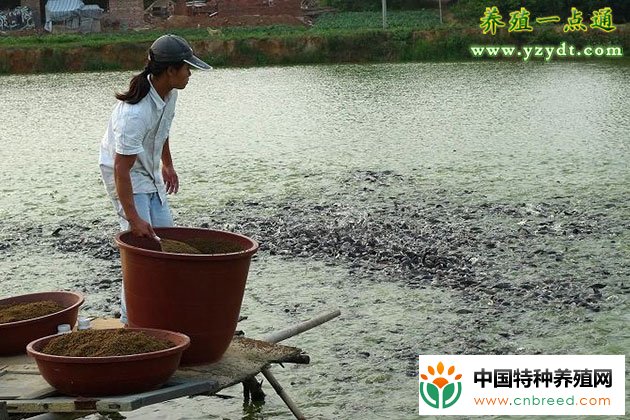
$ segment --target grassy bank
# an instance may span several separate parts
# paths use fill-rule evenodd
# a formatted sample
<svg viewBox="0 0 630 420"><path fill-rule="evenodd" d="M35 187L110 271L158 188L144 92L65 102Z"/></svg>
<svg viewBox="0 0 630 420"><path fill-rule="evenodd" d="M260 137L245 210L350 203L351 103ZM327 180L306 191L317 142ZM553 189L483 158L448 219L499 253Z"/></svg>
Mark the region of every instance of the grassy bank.
<svg viewBox="0 0 630 420"><path fill-rule="evenodd" d="M436 61L471 60L470 45L558 45L563 42L579 48L589 45L615 45L629 51L630 37L627 25L621 25L613 34L594 31L583 33L563 33L559 28L535 26L533 33L499 33L495 36L484 35L477 26L454 23L440 24L438 14L430 10L423 11L390 13L387 30L382 30L380 12L352 12L332 14L321 17L313 27L274 26L249 28L234 27L217 30L209 28L179 29L167 30L189 39L199 56L216 66L243 66L314 63ZM144 65L146 49L154 39L167 31L146 30L119 33L40 35L41 36L0 37L0 73L86 71L136 69ZM624 62L628 59L615 59Z"/></svg>
<svg viewBox="0 0 630 420"><path fill-rule="evenodd" d="M295 37L308 36L324 36L377 30L382 29L381 14L376 12L346 12L326 14L319 18L312 27L300 26L232 27L219 28L209 33L208 28L178 28L159 30L142 30L110 33L76 34L50 34L27 36L10 36L0 37L0 48L10 47L33 48L44 46L52 48L99 47L116 43L134 43L151 42L158 36L166 32L178 34L190 41L201 41L209 38L227 40ZM405 29L410 30L420 30L436 28L440 26L439 16L434 10L422 10L405 12L390 12L388 16L388 29L393 30Z"/></svg>

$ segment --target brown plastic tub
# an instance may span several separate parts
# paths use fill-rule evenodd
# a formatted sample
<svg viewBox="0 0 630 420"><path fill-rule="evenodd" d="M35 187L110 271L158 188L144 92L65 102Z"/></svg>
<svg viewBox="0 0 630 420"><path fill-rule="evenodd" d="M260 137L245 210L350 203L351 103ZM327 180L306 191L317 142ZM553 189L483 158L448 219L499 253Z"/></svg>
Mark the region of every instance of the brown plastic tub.
<svg viewBox="0 0 630 420"><path fill-rule="evenodd" d="M257 242L245 236L229 232L215 230L177 227L173 228L155 228L158 237L183 241L194 238L236 243L242 251L222 254L177 254L159 251L157 242L150 239L136 237L130 232L122 232L115 237L120 250L129 325L133 327L157 328L183 332L191 338L191 344L182 357L182 364L194 364L211 363L219 360L228 347L235 331L245 288L251 258L258 248Z"/></svg>
<svg viewBox="0 0 630 420"><path fill-rule="evenodd" d="M0 355L7 355L25 353L27 344L35 339L57 333L57 326L61 324L70 324L72 327L76 322L80 305L84 302L84 297L80 293L65 291L56 291L54 292L44 292L21 295L0 300L0 305L8 305L46 301L50 300L58 303L66 309L45 316L18 321L0 324Z"/></svg>
<svg viewBox="0 0 630 420"><path fill-rule="evenodd" d="M57 335L48 336L34 341L28 344L27 353L35 359L42 377L52 386L63 394L75 396L93 396L120 395L143 392L157 388L166 382L178 368L182 353L190 345L190 340L186 335L169 331L150 329L129 329L133 331L141 331L154 337L167 340L176 345L168 349L132 355L104 357L72 357L52 355L40 352L44 346Z"/></svg>

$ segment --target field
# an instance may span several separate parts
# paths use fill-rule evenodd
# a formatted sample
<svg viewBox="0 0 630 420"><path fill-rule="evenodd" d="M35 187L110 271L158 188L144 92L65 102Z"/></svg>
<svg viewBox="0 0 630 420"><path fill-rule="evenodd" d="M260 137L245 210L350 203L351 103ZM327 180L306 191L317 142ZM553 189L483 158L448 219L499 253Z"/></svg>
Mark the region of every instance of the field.
<svg viewBox="0 0 630 420"><path fill-rule="evenodd" d="M222 28L210 34L207 27L197 28L183 28L173 29L168 31L182 36L191 41L201 40L210 38L230 39L298 37L308 35L318 36L325 35L346 34L350 32L357 32L382 30L381 14L376 12L342 12L323 15L310 27L288 26L237 27ZM73 48L78 47L98 47L115 43L137 43L150 42L166 30L148 29L123 32L107 32L91 34L43 34L0 37L0 47L18 47L22 48L41 47ZM430 10L419 10L421 11L394 12L388 13L388 29L393 30L399 29L420 30L435 28L440 25L438 13Z"/></svg>

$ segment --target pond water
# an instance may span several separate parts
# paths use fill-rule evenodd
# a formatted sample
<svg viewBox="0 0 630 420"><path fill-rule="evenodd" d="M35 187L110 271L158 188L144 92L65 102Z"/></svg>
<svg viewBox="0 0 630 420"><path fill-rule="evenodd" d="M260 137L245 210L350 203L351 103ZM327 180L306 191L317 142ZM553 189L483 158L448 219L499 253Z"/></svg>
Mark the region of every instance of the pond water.
<svg viewBox="0 0 630 420"><path fill-rule="evenodd" d="M310 419L410 419L418 417L417 354L627 354L630 347L629 256L630 66L591 62L587 63L432 63L279 67L194 72L188 87L180 93L170 145L182 190L170 199L177 224L234 230L258 239L262 249L252 263L242 313L249 317L238 326L253 338L308 318L326 309L341 308L342 317L285 342L304 349L312 358L310 366L273 367L274 374ZM114 215L98 175L98 146L115 100L112 93L126 88L131 72L0 76L2 128L0 135L0 297L53 289L73 289L87 293L84 315L113 316L118 310L120 263L111 239L117 229ZM243 407L240 385L221 392L228 398L205 397L179 399L126 414L127 418L279 418L293 418L267 384L267 404Z"/></svg>

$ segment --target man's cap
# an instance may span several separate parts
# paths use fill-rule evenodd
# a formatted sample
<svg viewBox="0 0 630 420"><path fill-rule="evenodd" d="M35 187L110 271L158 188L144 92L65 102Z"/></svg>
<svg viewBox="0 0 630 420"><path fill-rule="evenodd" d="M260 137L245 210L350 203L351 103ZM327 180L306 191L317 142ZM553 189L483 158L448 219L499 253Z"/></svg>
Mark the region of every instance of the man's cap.
<svg viewBox="0 0 630 420"><path fill-rule="evenodd" d="M204 70L212 69L212 67L194 55L192 49L187 41L181 37L172 34L168 34L160 37L154 41L149 50L149 59L156 62L167 63L174 63L183 61L194 67Z"/></svg>

